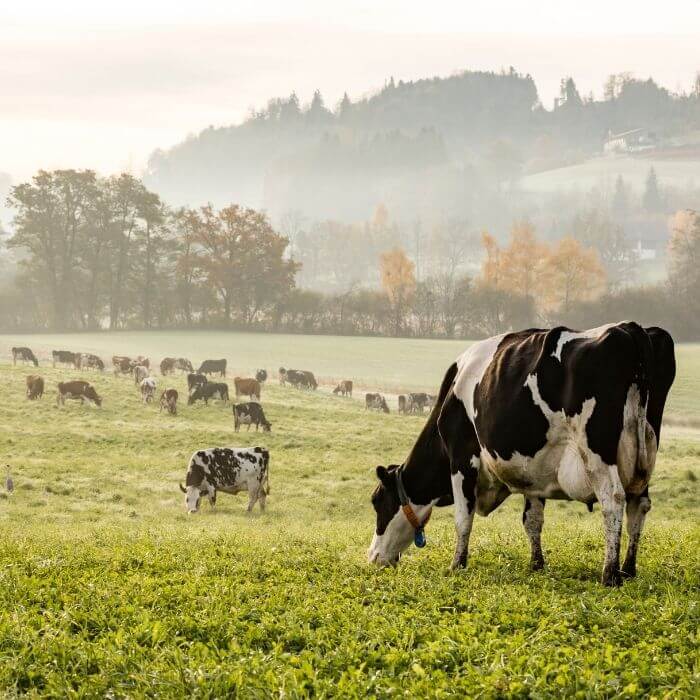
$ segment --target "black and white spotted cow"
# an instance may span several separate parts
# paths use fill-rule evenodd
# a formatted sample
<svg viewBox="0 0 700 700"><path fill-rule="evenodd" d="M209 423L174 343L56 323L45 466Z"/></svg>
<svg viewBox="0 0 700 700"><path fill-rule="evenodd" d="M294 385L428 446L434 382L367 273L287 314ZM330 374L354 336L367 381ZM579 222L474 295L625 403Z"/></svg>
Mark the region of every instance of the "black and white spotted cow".
<svg viewBox="0 0 700 700"><path fill-rule="evenodd" d="M416 392L407 394L407 399L406 412L418 414L422 414L425 407L429 405L430 401L428 393L423 392Z"/></svg>
<svg viewBox="0 0 700 700"><path fill-rule="evenodd" d="M247 425L247 430L250 430L250 425L255 425L256 433L261 425L264 432L271 432L271 424L267 419L261 405L257 402L245 402L247 403L234 404L232 409L234 420L234 428L235 432L239 432L241 425Z"/></svg>
<svg viewBox="0 0 700 700"><path fill-rule="evenodd" d="M12 347L11 351L13 359L13 365L16 365L18 359L23 362L30 362L36 367L40 366L38 360L30 348L26 347Z"/></svg>
<svg viewBox="0 0 700 700"><path fill-rule="evenodd" d="M226 404L229 400L228 384L224 383L207 382L203 384L196 386L188 397L188 405L192 405L198 400L203 400L207 406L210 399L220 399Z"/></svg>
<svg viewBox="0 0 700 700"><path fill-rule="evenodd" d="M157 387L156 379L153 377L145 377L140 384L140 390L143 403L150 403L155 396L156 391Z"/></svg>
<svg viewBox="0 0 700 700"><path fill-rule="evenodd" d="M576 500L591 506L596 500L601 504L606 546L602 580L605 585L620 585L622 577L636 575L636 556L643 524L650 505L648 486L655 464L666 397L675 377L674 343L669 333L657 327L644 329L629 321L580 332L559 328L510 333L475 343L447 370L437 402L405 463L376 469L380 483L371 497L376 513L376 531L368 553L371 562L394 565L415 536L417 545L433 507L454 503L457 540L452 568L465 567L474 512L486 516L513 493L524 495L523 523L531 545L531 566L539 570L544 564L540 540L546 499ZM629 542L625 562L619 567L621 531L625 509Z"/></svg>
<svg viewBox="0 0 700 700"><path fill-rule="evenodd" d="M185 503L188 514L199 512L201 496L207 496L212 507L215 507L217 491L234 494L247 490L249 496L247 511L251 512L256 502L260 502L260 509L264 511L266 498L270 494L269 481L269 451L261 447L246 448L234 447L214 447L196 451L191 457L186 475L185 488L180 483L180 489L185 495Z"/></svg>

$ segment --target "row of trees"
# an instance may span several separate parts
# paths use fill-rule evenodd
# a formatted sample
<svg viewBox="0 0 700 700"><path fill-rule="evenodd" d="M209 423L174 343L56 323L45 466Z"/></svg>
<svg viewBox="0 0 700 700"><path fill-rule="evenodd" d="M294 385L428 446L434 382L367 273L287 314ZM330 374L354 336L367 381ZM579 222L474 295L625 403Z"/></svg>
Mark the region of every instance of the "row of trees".
<svg viewBox="0 0 700 700"><path fill-rule="evenodd" d="M60 170L39 172L31 181L12 188L7 202L16 212L13 234L5 244L17 254L20 272L15 285L2 291L4 325L26 325L62 330L72 328L92 329L106 326L111 329L202 323L253 323L290 293L299 265L285 256L288 240L276 233L263 213L233 205L217 211L210 206L172 211L139 180L128 174L101 179L92 171Z"/></svg>
<svg viewBox="0 0 700 700"><path fill-rule="evenodd" d="M171 211L138 180L129 175L101 179L90 171L44 171L12 189L8 202L16 211L13 234L4 242L17 258L17 273L10 283L6 274L0 282L0 327L4 330L197 327L231 327L322 333L476 337L525 326L563 323L580 327L599 319L624 316L673 326L679 337L700 337L700 214L691 210L678 211L670 221L669 283L644 288L610 283L612 269L619 280L630 261L628 247L619 240L619 229L593 216L579 219L577 235L553 240L539 237L530 221L515 222L506 245L484 232L476 252L472 235L460 223L446 222L429 239L441 255L419 275L420 255L392 242L401 236L382 206L361 232L358 251L339 229L333 242L347 265L370 275L343 289L328 287L322 292L295 286L301 267L286 237L277 233L263 213L233 205L217 210L211 206ZM362 242L374 246L374 264L357 264ZM461 264L470 255L481 262L470 271Z"/></svg>

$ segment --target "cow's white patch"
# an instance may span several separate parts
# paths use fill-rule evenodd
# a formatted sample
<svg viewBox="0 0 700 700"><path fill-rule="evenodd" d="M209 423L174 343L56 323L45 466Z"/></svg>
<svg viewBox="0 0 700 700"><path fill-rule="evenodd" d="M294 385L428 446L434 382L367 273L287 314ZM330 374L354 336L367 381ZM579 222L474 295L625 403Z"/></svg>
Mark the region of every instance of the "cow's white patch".
<svg viewBox="0 0 700 700"><path fill-rule="evenodd" d="M561 354L565 344L573 340L580 339L592 339L599 338L607 329L620 324L611 323L595 328L579 332L575 331L563 331L558 340L556 348L551 355L561 362Z"/></svg>
<svg viewBox="0 0 700 700"><path fill-rule="evenodd" d="M454 384L454 393L465 405L467 416L475 424L476 413L474 407L474 391L492 360L495 353L505 334L474 343L457 359L458 372Z"/></svg>
<svg viewBox="0 0 700 700"><path fill-rule="evenodd" d="M185 503L188 514L196 513L199 509L201 496L200 495L200 487L196 486L186 486Z"/></svg>
<svg viewBox="0 0 700 700"><path fill-rule="evenodd" d="M384 566L397 564L401 554L413 541L415 531L400 507L387 526L383 534L379 535L375 532L368 551L368 562ZM438 500L436 499L429 504L425 505L417 505L409 501L418 520L423 522Z"/></svg>
<svg viewBox="0 0 700 700"><path fill-rule="evenodd" d="M595 408L596 402L593 397L584 401L580 414L568 417L563 410L554 411L541 396L536 375L530 374L524 384L531 390L533 402L542 412L549 425L544 446L533 456L523 455L517 451L507 460L485 449L481 450L481 459L496 478L507 485L511 492L544 498L565 497L586 502L590 501L594 493L586 468L590 451L587 440L586 426Z"/></svg>

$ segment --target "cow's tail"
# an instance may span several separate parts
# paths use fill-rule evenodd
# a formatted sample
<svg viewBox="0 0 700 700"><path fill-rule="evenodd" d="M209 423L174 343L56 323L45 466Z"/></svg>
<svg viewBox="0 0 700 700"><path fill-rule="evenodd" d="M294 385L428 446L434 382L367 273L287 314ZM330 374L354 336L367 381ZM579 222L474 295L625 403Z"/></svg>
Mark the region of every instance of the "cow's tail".
<svg viewBox="0 0 700 700"><path fill-rule="evenodd" d="M653 350L649 336L643 328L635 323L630 323L628 329L637 347L637 360L635 370L634 379L639 391L639 401L637 407L636 425L637 439L637 457L636 468L639 473L645 473L647 464L646 428L647 424L647 410L649 402L651 386L651 377L653 370Z"/></svg>
<svg viewBox="0 0 700 700"><path fill-rule="evenodd" d="M264 484L264 492L266 496L270 494L269 471L269 453L266 449L263 453L263 463L265 471Z"/></svg>

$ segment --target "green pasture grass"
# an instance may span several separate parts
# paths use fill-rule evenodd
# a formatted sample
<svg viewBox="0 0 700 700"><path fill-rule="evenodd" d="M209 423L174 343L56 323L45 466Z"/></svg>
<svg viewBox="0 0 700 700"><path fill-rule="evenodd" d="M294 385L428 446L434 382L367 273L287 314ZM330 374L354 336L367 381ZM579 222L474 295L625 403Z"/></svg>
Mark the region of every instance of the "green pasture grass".
<svg viewBox="0 0 700 700"><path fill-rule="evenodd" d="M142 405L131 379L85 371L105 400L102 410L71 402L55 407L55 382L81 373L42 367L48 392L40 402L25 401L23 380L29 369L0 365L0 459L9 465L16 487L10 496L0 489L0 695L67 697L640 697L696 697L698 692L698 631L700 439L692 428L667 428L651 490L653 505L642 541L637 578L614 591L598 584L603 553L601 516L579 504L548 502L543 536L547 568L537 573L528 572L529 550L520 521L522 498L513 497L491 516L475 521L468 571L448 573L454 540L451 508L440 509L430 521L426 550L410 549L396 570L378 570L365 563L375 518L369 502L376 464L402 461L424 419L368 412L356 401L266 384L261 397L273 433L233 432L231 409L218 403L188 407L182 399L177 417L159 413L156 405ZM220 496L216 507L188 517L176 482L183 480L189 456L196 448L222 444L269 447L271 492L266 512L246 516L247 495ZM159 379L159 389L173 385L186 397L183 376Z"/></svg>

